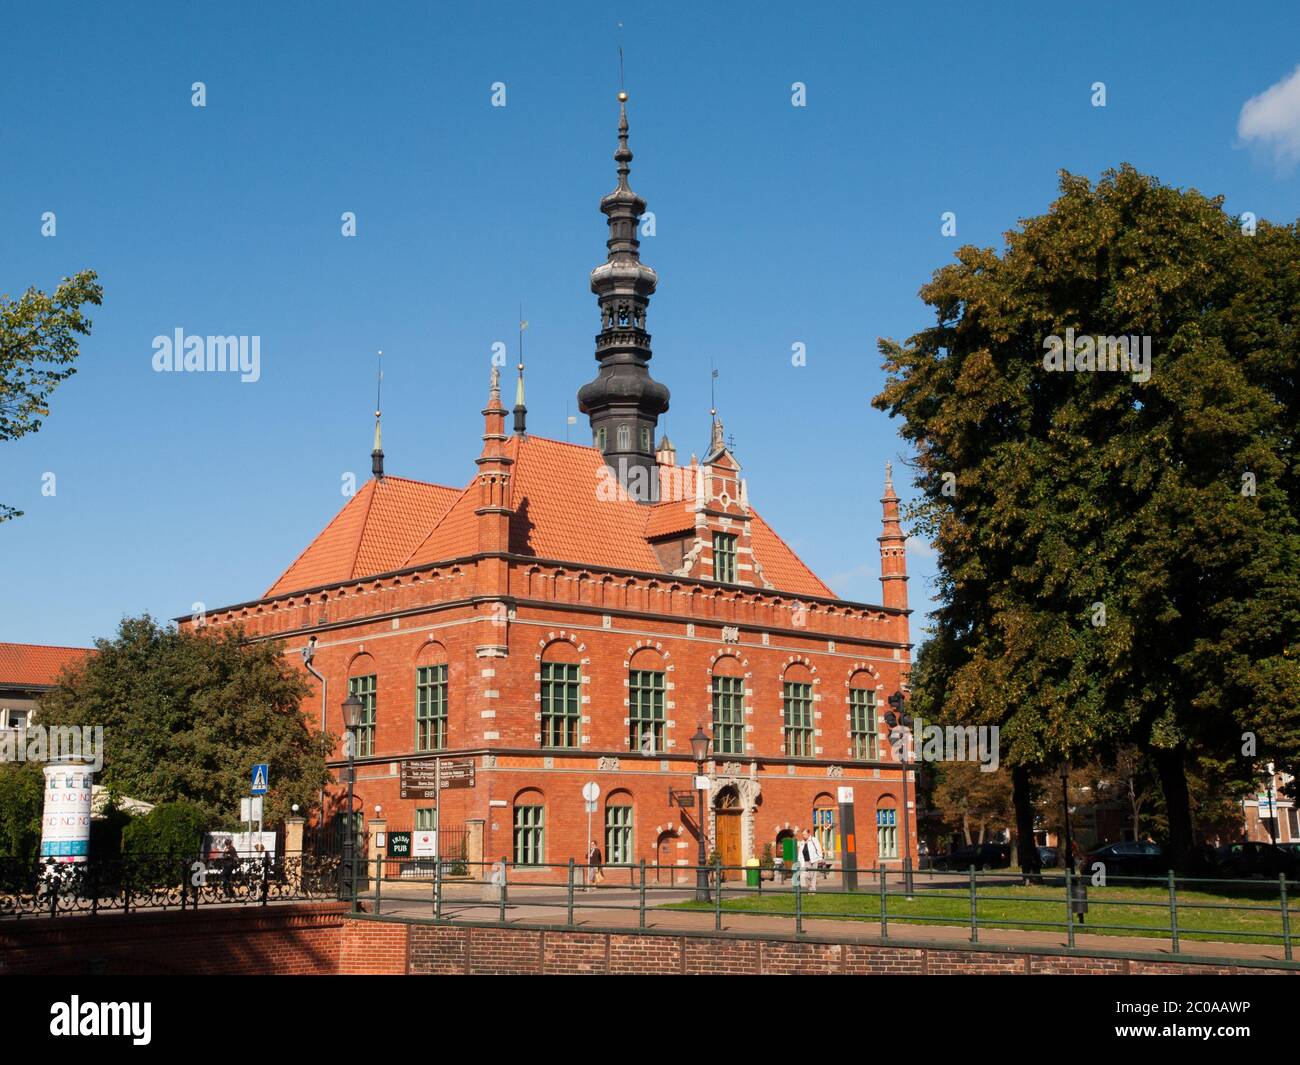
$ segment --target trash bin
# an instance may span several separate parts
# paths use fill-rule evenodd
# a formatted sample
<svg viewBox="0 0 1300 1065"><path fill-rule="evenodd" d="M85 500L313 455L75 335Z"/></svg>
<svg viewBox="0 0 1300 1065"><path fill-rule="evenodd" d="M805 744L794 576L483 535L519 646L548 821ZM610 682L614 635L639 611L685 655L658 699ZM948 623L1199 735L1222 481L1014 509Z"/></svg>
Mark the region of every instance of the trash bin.
<svg viewBox="0 0 1300 1065"><path fill-rule="evenodd" d="M746 883L748 887L760 887L760 879L761 873L759 859L752 857L746 860Z"/></svg>

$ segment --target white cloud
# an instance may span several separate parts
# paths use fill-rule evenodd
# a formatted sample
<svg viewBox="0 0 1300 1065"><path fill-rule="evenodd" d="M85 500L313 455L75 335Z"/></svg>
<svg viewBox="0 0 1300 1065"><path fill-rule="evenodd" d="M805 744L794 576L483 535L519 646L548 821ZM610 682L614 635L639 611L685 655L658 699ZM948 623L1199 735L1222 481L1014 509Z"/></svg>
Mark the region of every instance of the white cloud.
<svg viewBox="0 0 1300 1065"><path fill-rule="evenodd" d="M1292 73L1245 103L1239 116L1237 130L1242 140L1271 148L1277 161L1284 166L1294 166L1300 159L1300 65Z"/></svg>

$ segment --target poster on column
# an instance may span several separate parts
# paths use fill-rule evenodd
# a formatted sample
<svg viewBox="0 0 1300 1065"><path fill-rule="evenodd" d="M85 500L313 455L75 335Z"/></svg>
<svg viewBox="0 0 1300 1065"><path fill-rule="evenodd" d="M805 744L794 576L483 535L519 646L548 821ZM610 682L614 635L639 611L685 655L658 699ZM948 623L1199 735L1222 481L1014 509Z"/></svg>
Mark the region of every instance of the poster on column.
<svg viewBox="0 0 1300 1065"><path fill-rule="evenodd" d="M40 855L44 859L60 862L83 862L88 859L90 830L93 772L89 767L70 765L53 765L44 767L45 786Z"/></svg>

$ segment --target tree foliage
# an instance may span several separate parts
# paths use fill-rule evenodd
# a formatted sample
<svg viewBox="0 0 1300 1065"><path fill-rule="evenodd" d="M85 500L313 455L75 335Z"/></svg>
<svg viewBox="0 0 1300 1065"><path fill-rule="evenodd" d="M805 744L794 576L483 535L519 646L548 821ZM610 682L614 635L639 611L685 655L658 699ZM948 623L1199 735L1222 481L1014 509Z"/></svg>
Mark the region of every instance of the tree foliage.
<svg viewBox="0 0 1300 1065"><path fill-rule="evenodd" d="M1151 755L1163 788L1171 845L1181 855L1190 843L1189 760L1213 751L1226 778L1244 782L1256 769L1242 734L1279 765L1295 768L1300 749L1300 477L1296 454L1297 374L1300 358L1300 236L1295 225L1260 224L1252 236L1222 210L1222 200L1166 186L1126 165L1097 182L1063 172L1059 196L1046 214L1021 222L1003 252L967 246L920 291L937 323L903 343L881 340L888 382L873 404L903 418L902 435L914 445L920 501L909 514L938 549L938 606L931 646L912 686L940 719L1001 725L1004 763L1042 768L1062 758L1081 762L1132 743ZM1078 336L1150 337L1152 360L1148 381L1123 372L1048 372L1044 345L1069 330Z"/></svg>
<svg viewBox="0 0 1300 1065"><path fill-rule="evenodd" d="M247 795L251 765L269 762L272 788L265 801L266 821L287 817L294 802L306 809L315 803L326 778L325 759L331 741L309 729L299 707L307 688L302 676L285 662L280 643L245 643L240 629L224 629L218 633L162 627L148 616L123 619L114 640L96 640L97 654L40 699L38 719L44 725L102 725L105 733L105 766L98 780L119 794L154 803L189 801L201 810L210 828L237 820L240 796Z"/></svg>
<svg viewBox="0 0 1300 1065"><path fill-rule="evenodd" d="M15 301L0 293L0 443L38 431L49 412L48 399L58 385L76 372L75 362L79 353L79 337L89 335L92 323L82 312L83 304L101 305L103 292L93 271L84 271L62 281L52 296L31 287ZM22 514L0 503L0 522Z"/></svg>
<svg viewBox="0 0 1300 1065"><path fill-rule="evenodd" d="M122 853L131 857L152 856L193 856L199 854L203 832L210 826L204 810L195 804L181 801L160 804L144 815L131 819L122 830Z"/></svg>

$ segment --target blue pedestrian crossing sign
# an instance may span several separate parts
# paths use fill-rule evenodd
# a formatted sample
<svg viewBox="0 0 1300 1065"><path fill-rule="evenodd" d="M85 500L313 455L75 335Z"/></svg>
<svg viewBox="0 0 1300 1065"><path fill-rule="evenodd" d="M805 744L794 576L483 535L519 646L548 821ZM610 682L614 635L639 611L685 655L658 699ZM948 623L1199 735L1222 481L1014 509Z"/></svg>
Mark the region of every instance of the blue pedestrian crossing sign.
<svg viewBox="0 0 1300 1065"><path fill-rule="evenodd" d="M269 772L268 763L253 764L251 775L251 786L250 791L252 795L264 795L268 792Z"/></svg>

